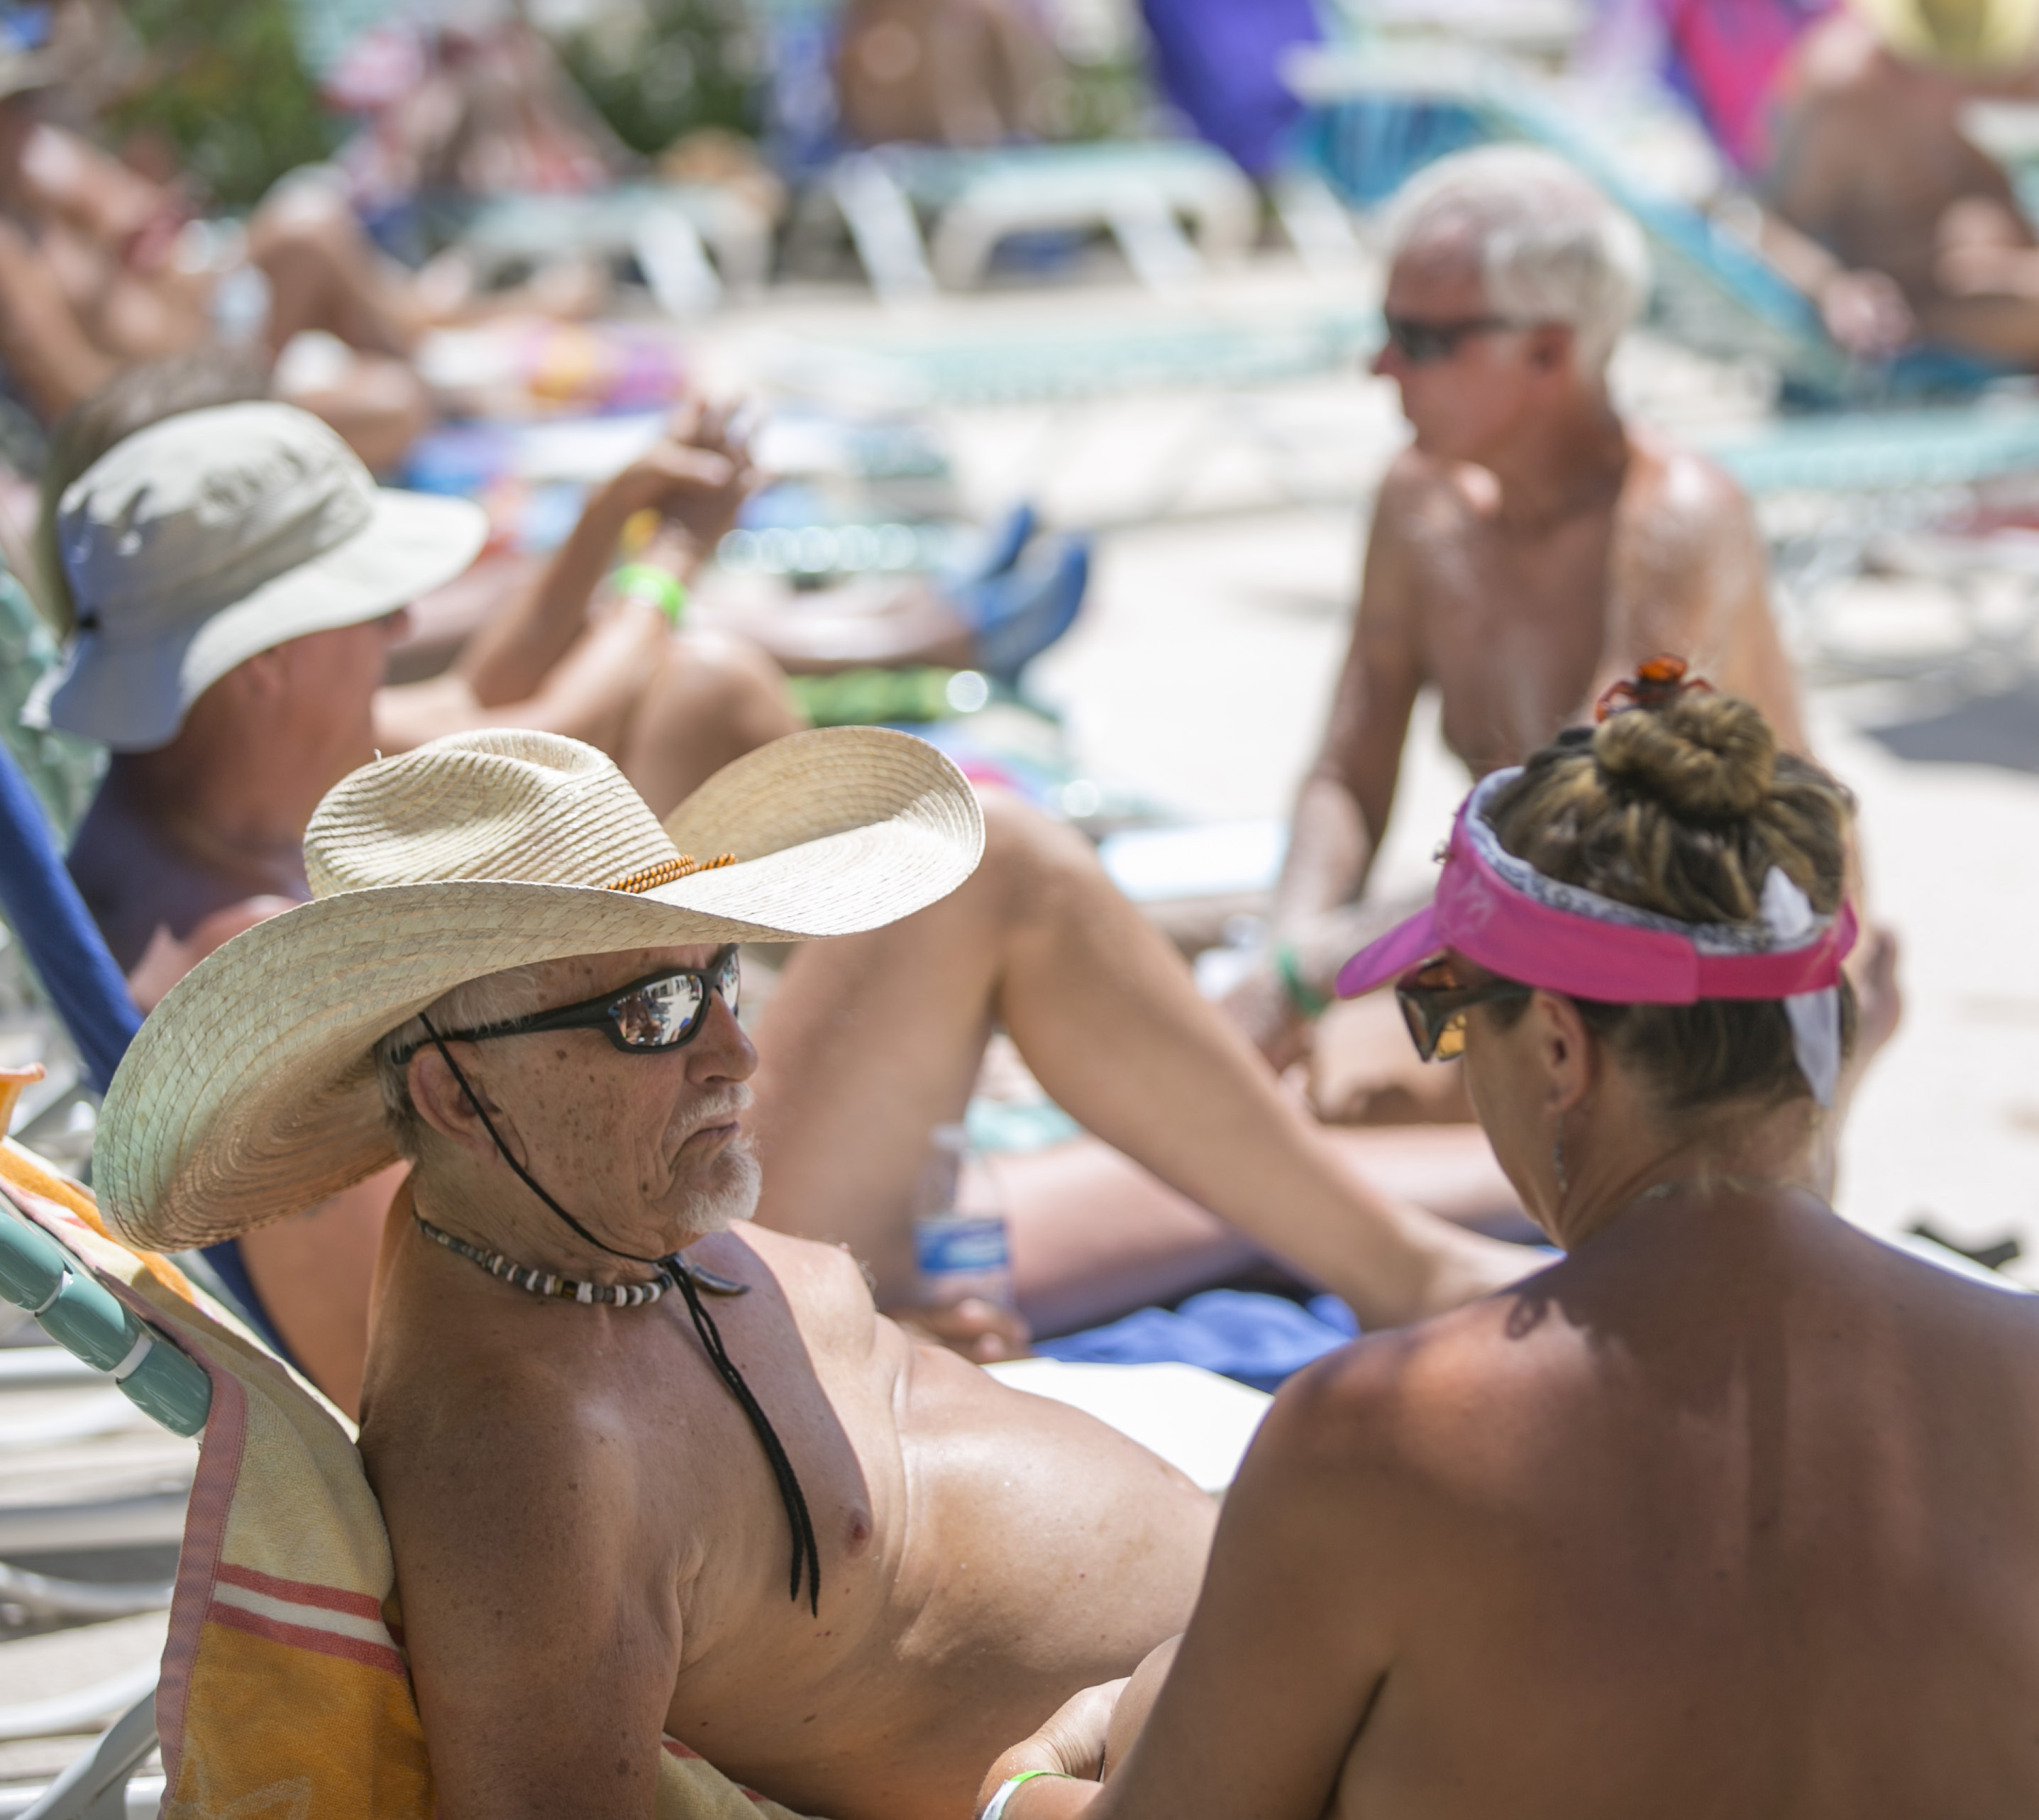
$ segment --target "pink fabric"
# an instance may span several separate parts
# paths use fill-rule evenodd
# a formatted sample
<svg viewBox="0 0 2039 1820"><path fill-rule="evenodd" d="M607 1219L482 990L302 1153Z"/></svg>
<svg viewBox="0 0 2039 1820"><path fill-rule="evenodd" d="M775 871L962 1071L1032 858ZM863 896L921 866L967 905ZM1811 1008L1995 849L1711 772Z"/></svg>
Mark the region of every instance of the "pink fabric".
<svg viewBox="0 0 2039 1820"><path fill-rule="evenodd" d="M1802 948L1753 955L1708 955L1676 933L1602 921L1547 905L1519 891L1486 862L1464 830L1471 800L1458 811L1434 902L1354 956L1338 973L1338 995L1354 997L1384 983L1447 947L1502 977L1567 995L1611 1003L1688 1004L1703 998L1782 999L1833 986L1857 933L1853 908L1847 905L1817 940Z"/></svg>
<svg viewBox="0 0 2039 1820"><path fill-rule="evenodd" d="M1760 170L1769 161L1769 116L1779 76L1800 35L1832 7L1832 0L1658 0L1676 68L1718 145L1742 171Z"/></svg>

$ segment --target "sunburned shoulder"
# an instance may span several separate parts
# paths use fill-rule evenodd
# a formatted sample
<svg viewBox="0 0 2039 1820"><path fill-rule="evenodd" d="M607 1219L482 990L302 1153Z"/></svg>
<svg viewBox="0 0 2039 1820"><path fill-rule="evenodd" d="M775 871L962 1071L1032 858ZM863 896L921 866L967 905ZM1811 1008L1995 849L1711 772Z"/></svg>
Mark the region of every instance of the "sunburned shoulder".
<svg viewBox="0 0 2039 1820"><path fill-rule="evenodd" d="M1479 515L1479 485L1487 477L1460 464L1439 461L1411 447L1404 449L1391 463L1377 492L1371 535L1411 543L1424 541L1463 530Z"/></svg>

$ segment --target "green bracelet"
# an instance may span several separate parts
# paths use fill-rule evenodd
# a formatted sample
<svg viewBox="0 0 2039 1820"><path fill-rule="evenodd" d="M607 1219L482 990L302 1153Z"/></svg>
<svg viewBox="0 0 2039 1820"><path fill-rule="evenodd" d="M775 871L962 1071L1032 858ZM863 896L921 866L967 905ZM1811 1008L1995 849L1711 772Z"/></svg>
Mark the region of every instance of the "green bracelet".
<svg viewBox="0 0 2039 1820"><path fill-rule="evenodd" d="M687 590L675 576L653 564L633 563L619 566L609 577L611 587L621 597L641 600L660 610L675 629L680 625L689 599Z"/></svg>
<svg viewBox="0 0 2039 1820"><path fill-rule="evenodd" d="M978 1820L1001 1820L1008 1805L1019 1788L1026 1783L1038 1777L1048 1776L1065 1780L1073 1779L1061 1773L1036 1769L1016 1774L1001 1784L984 1810Z"/></svg>
<svg viewBox="0 0 2039 1820"><path fill-rule="evenodd" d="M1285 942L1277 946L1271 958L1289 1001L1299 1015L1311 1020L1320 1016L1332 1002L1330 997L1310 985L1302 976L1298 957L1293 944Z"/></svg>

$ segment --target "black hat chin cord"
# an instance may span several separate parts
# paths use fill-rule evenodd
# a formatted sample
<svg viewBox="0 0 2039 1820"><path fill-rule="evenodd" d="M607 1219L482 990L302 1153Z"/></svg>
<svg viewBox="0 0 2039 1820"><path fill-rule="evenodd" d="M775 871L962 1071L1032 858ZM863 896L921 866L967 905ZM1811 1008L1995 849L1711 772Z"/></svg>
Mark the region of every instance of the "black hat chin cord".
<svg viewBox="0 0 2039 1820"><path fill-rule="evenodd" d="M797 1603L803 1575L809 1583L811 1611L818 1617L820 1571L818 1542L806 1499L790 1459L767 1415L724 1347L718 1327L702 1301L693 1267L677 1253L653 1259L620 1250L596 1237L560 1204L512 1155L464 1073L427 1017L420 1013L420 1022L503 1160L526 1187L581 1238L604 1253L657 1268L682 1294L701 1346L709 1361L746 1416L767 1457L792 1528L793 1541L790 1597ZM720 1279L709 1279L719 1294L740 1293L746 1286L720 1286Z"/></svg>

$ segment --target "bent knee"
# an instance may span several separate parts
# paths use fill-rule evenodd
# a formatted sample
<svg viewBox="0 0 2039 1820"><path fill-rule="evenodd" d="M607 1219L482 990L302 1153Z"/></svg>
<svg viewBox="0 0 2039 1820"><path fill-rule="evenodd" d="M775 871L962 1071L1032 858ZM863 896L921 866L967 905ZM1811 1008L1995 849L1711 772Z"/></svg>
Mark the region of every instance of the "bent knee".
<svg viewBox="0 0 2039 1820"><path fill-rule="evenodd" d="M984 855L973 882L981 891L1001 894L1009 914L1022 918L1050 914L1072 895L1113 890L1088 840L1073 827L1056 821L1006 789L981 787L977 790L986 828Z"/></svg>
<svg viewBox="0 0 2039 1820"><path fill-rule="evenodd" d="M666 658L650 683L650 696L663 707L773 725L773 735L798 730L806 724L793 705L783 671L762 649L740 636L718 631L690 629L677 634L670 642Z"/></svg>

